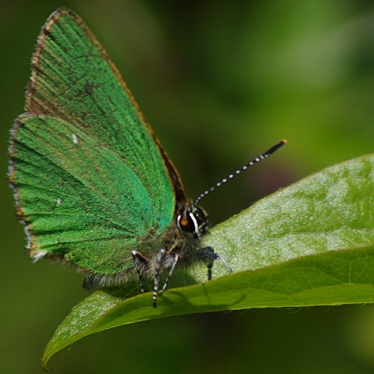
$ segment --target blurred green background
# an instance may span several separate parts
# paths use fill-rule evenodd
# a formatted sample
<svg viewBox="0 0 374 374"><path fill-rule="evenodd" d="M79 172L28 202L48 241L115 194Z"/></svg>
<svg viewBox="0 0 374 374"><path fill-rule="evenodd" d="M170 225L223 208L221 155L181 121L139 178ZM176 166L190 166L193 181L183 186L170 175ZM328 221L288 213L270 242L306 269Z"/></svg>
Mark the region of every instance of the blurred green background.
<svg viewBox="0 0 374 374"><path fill-rule="evenodd" d="M271 158L202 201L213 222L217 223L240 211L259 198L329 165L374 151L374 5L372 1L343 0L235 1L202 0L198 1L104 0L59 1L53 0L1 0L0 5L0 36L1 176L1 230L3 258L0 262L0 373L41 373L40 362L43 349L54 330L74 305L84 298L87 293L80 288L81 276L60 266L41 261L33 266L22 250L25 244L22 228L15 218L12 195L5 179L8 132L15 117L23 111L25 86L30 74L29 64L39 30L50 13L60 6L69 7L82 17L106 48L119 68L165 148L180 171L189 195L193 197L222 177L284 137L290 143ZM119 328L85 338L51 360L52 373L143 373L150 372L177 373L374 373L374 307L369 305L294 309L256 310L187 316L152 321Z"/></svg>

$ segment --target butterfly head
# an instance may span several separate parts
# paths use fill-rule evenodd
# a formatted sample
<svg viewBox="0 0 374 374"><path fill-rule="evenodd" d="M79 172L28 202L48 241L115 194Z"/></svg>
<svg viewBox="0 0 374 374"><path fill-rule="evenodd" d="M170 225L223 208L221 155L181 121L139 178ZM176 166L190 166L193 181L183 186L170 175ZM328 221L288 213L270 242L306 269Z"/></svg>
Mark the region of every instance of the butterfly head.
<svg viewBox="0 0 374 374"><path fill-rule="evenodd" d="M178 228L184 233L192 235L195 238L199 238L207 233L208 233L208 217L207 213L193 202L187 201L177 214L176 220Z"/></svg>

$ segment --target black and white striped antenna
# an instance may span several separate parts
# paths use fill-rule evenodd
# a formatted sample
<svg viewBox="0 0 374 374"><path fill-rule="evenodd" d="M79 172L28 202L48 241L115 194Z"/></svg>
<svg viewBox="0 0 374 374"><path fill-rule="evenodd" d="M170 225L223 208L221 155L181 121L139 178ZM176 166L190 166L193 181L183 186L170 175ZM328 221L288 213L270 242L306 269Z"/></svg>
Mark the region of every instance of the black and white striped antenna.
<svg viewBox="0 0 374 374"><path fill-rule="evenodd" d="M215 184L215 185L201 193L194 201L194 205L197 205L200 201L203 198L213 191L244 171L255 164L263 160L272 154L280 148L287 143L287 140L283 140L273 146L268 150L259 156L244 165L233 173L231 173L221 180Z"/></svg>

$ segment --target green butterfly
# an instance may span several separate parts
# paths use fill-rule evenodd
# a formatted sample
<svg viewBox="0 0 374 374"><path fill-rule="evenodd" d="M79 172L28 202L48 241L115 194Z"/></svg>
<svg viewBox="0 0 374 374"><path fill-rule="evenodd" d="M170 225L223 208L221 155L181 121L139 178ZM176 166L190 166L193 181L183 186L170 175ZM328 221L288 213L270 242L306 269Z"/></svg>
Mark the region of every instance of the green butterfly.
<svg viewBox="0 0 374 374"><path fill-rule="evenodd" d="M51 15L42 29L32 61L32 74L27 93L25 113L18 117L11 133L9 180L14 191L18 215L24 224L28 239L27 247L34 262L42 258L58 258L76 265L85 275L85 288L96 288L120 285L138 276L144 293L144 277L153 278L153 305L157 306L161 274L167 273L161 292L166 289L177 265L188 266L197 262L206 263L209 280L214 260L221 259L231 272L230 265L211 247L202 247L200 238L208 232L207 214L196 203L211 190L202 193L195 201L187 200L179 174L161 146L115 66L95 37L79 17L67 9L59 9ZM284 140L239 170L235 174L266 157L284 144Z"/></svg>

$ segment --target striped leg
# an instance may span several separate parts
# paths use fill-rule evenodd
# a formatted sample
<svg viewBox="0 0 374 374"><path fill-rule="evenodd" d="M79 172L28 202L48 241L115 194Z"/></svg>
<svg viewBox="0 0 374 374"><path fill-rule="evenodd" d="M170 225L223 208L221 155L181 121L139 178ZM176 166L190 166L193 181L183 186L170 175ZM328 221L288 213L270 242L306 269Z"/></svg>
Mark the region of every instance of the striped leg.
<svg viewBox="0 0 374 374"><path fill-rule="evenodd" d="M166 254L166 253L165 249L161 249L158 253L157 255L157 259L155 269L154 281L153 294L153 307L157 308L157 302L159 286L161 268L165 258Z"/></svg>
<svg viewBox="0 0 374 374"><path fill-rule="evenodd" d="M170 269L169 273L164 283L161 293L163 293L166 289L168 286L169 282L172 277L179 259L179 258L178 254L174 254L174 256Z"/></svg>
<svg viewBox="0 0 374 374"><path fill-rule="evenodd" d="M138 274L138 278L139 278L141 292L143 293L145 292L145 288L144 277L143 275L148 264L148 260L145 258L143 256L140 252L134 250L133 252L132 250L132 255L134 262L134 267Z"/></svg>
<svg viewBox="0 0 374 374"><path fill-rule="evenodd" d="M165 262L166 256L172 256L173 257L170 264L170 269L168 274L166 278L160 294L162 294L168 286L169 282L172 277L179 259L178 254L169 254L167 255L165 249L161 249L157 255L157 260L155 270L154 282L153 295L153 307L157 307L157 300L159 291L160 275L162 269ZM169 265L169 260L168 263Z"/></svg>

